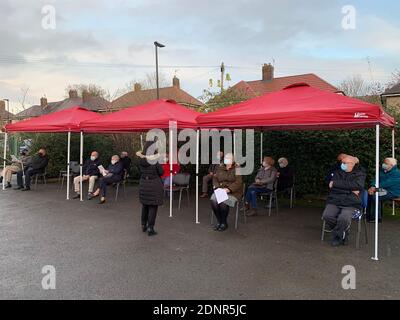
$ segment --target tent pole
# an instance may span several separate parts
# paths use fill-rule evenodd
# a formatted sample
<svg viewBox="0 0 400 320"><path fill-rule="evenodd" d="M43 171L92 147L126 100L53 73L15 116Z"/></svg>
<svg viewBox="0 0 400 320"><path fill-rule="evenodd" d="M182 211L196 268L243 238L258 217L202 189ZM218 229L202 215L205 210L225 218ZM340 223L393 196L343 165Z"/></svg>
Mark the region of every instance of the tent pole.
<svg viewBox="0 0 400 320"><path fill-rule="evenodd" d="M260 162L262 165L263 159L263 132L261 129L260 140Z"/></svg>
<svg viewBox="0 0 400 320"><path fill-rule="evenodd" d="M395 158L395 130L393 127L392 132L392 158ZM395 201L392 201L392 214L394 217L395 213Z"/></svg>
<svg viewBox="0 0 400 320"><path fill-rule="evenodd" d="M199 129L197 129L196 136L196 224L197 224L201 223L199 221Z"/></svg>
<svg viewBox="0 0 400 320"><path fill-rule="evenodd" d="M8 134L6 131L4 134L4 144L3 161L3 175L2 190L5 190L5 174L6 162L7 150Z"/></svg>
<svg viewBox="0 0 400 320"><path fill-rule="evenodd" d="M236 133L233 129L233 152L235 158L236 156Z"/></svg>
<svg viewBox="0 0 400 320"><path fill-rule="evenodd" d="M71 137L71 133L69 130L68 134L67 151L67 194L66 199L69 200L70 198L70 151Z"/></svg>
<svg viewBox="0 0 400 320"><path fill-rule="evenodd" d="M379 201L379 196L378 192L379 188L379 160L380 156L379 152L380 146L380 124L376 125L376 149L375 170L375 186L377 190L375 194L375 253L374 257L372 257L373 260L378 261L378 229L379 219L378 215Z"/></svg>
<svg viewBox="0 0 400 320"><path fill-rule="evenodd" d="M143 150L144 147L143 142L143 136L141 132L140 137L141 150Z"/></svg>
<svg viewBox="0 0 400 320"><path fill-rule="evenodd" d="M169 136L170 140L169 145L169 153L170 171L170 213L169 217L172 217L173 199L173 194L172 190L173 184L172 180L173 178L173 149L172 151L173 145L173 131L171 128Z"/></svg>
<svg viewBox="0 0 400 320"><path fill-rule="evenodd" d="M80 201L83 201L83 147L84 139L83 133L81 130L80 135Z"/></svg>

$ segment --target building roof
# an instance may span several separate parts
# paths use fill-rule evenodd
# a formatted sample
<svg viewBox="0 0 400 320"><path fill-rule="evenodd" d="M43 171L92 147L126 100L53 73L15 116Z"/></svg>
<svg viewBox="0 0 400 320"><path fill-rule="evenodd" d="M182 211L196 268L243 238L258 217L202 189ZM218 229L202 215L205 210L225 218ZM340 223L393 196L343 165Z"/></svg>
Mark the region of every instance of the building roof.
<svg viewBox="0 0 400 320"><path fill-rule="evenodd" d="M67 98L61 101L47 103L47 104L44 108L40 105L34 105L26 109L15 115L15 118L22 119L36 117L54 112L59 111L75 106L80 106L92 111L98 111L106 108L109 103L106 99L99 97L89 97L85 103L81 97L74 97L72 98Z"/></svg>
<svg viewBox="0 0 400 320"><path fill-rule="evenodd" d="M241 81L233 86L230 90L236 90L241 92L250 98L281 90L286 87L298 83L306 83L311 86L315 88L332 92L340 92L338 89L313 73L297 75L292 76L278 77L271 80L266 81L262 80L250 81Z"/></svg>
<svg viewBox="0 0 400 320"><path fill-rule="evenodd" d="M147 103L153 100L157 99L157 89L138 89L140 90L131 91L123 95L110 103L107 109L111 111L112 110L117 110L122 109L133 106L140 105ZM176 101L179 104L187 106L196 108L204 104L183 90L178 86L172 86L170 87L159 88L160 99L167 99Z"/></svg>
<svg viewBox="0 0 400 320"><path fill-rule="evenodd" d="M400 83L397 84L392 87L387 89L383 94L383 96L397 95L400 94Z"/></svg>

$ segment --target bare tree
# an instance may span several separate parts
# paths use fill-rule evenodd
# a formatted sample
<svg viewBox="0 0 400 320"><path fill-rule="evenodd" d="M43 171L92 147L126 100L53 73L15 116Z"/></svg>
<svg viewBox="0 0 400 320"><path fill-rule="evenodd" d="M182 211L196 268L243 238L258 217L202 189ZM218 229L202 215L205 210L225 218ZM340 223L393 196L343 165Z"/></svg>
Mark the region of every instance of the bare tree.
<svg viewBox="0 0 400 320"><path fill-rule="evenodd" d="M338 89L344 92L347 96L354 97L363 97L367 95L368 93L368 85L360 75L355 75L353 76L348 78L344 80L338 85Z"/></svg>
<svg viewBox="0 0 400 320"><path fill-rule="evenodd" d="M155 73L150 73L146 74L144 78L140 79L134 79L126 83L124 88L119 91L121 95L129 92L133 90L135 84L140 84L142 89L146 90L147 89L154 89L157 87L156 80L156 73L154 72ZM159 73L159 84L160 88L168 86L168 84L167 77L165 73Z"/></svg>
<svg viewBox="0 0 400 320"><path fill-rule="evenodd" d="M78 95L82 96L82 92L86 91L87 92L92 96L105 98L106 94L107 96L107 91L100 86L95 84L71 84L70 86L69 84L65 90L66 92L66 96L67 98L70 90L76 90L78 94Z"/></svg>
<svg viewBox="0 0 400 320"><path fill-rule="evenodd" d="M21 96L19 99L19 102L22 109L25 110L26 108L25 106L29 90L30 90L30 87L28 86L22 86L21 88L20 86Z"/></svg>

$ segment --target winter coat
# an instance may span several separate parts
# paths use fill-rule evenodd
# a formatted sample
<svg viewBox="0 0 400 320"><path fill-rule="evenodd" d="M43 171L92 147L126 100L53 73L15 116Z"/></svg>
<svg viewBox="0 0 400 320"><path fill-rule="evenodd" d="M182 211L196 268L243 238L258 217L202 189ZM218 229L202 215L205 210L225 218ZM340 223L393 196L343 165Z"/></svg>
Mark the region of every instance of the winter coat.
<svg viewBox="0 0 400 320"><path fill-rule="evenodd" d="M293 169L289 166L285 166L287 167L279 168L278 169L279 176L278 181L278 185L277 183L278 190L283 190L289 188L290 188L293 186L294 178L294 173Z"/></svg>
<svg viewBox="0 0 400 320"><path fill-rule="evenodd" d="M346 207L350 207L361 208L361 199L360 195L356 195L353 191L360 191L360 192L364 189L366 176L365 169L359 166L355 166L351 172L346 172L340 169L335 171L332 176L333 186L330 190L327 200L327 204L332 204L337 206Z"/></svg>
<svg viewBox="0 0 400 320"><path fill-rule="evenodd" d="M123 167L126 172L129 172L131 166L131 162L132 162L131 158L126 156L127 157L121 157L120 160L121 164L122 162Z"/></svg>
<svg viewBox="0 0 400 320"><path fill-rule="evenodd" d="M389 196L396 198L400 196L400 172L397 166L394 166L391 170L386 172L382 169L380 170L379 177L379 187L386 190L387 191ZM372 181L372 185L375 186L375 181Z"/></svg>
<svg viewBox="0 0 400 320"><path fill-rule="evenodd" d="M219 188L227 188L232 192L228 193L234 196L238 200L242 199L243 191L243 186L242 177L236 174L236 166L234 166L228 170L225 165L222 165L217 168L217 170L213 178L213 185L214 189Z"/></svg>
<svg viewBox="0 0 400 320"><path fill-rule="evenodd" d="M265 167L261 167L258 171L256 176L255 179L259 179L261 181L259 185L258 183L257 186L260 186L260 184L270 190L274 190L274 184L276 179L277 173L277 169L274 167L269 167L267 170Z"/></svg>
<svg viewBox="0 0 400 320"><path fill-rule="evenodd" d="M35 155L32 159L29 165L32 169L39 171L44 172L46 167L47 167L49 161L49 157L46 155L43 156L39 155Z"/></svg>
<svg viewBox="0 0 400 320"><path fill-rule="evenodd" d="M97 159L93 161L91 159L87 159L84 164L83 167L83 175L92 176L99 176L100 174L98 167L100 164L99 160Z"/></svg>
<svg viewBox="0 0 400 320"><path fill-rule="evenodd" d="M161 178L163 174L163 170L162 166L158 163L154 164L150 164L145 158L141 158L139 161L140 178L139 187L139 198L140 202L144 205L154 205L159 206L163 204L164 192L163 184Z"/></svg>
<svg viewBox="0 0 400 320"><path fill-rule="evenodd" d="M114 164L110 164L107 169L108 173L113 175L112 176L114 181L119 180L119 181L123 180L123 176L124 172L123 164L119 161L118 162Z"/></svg>

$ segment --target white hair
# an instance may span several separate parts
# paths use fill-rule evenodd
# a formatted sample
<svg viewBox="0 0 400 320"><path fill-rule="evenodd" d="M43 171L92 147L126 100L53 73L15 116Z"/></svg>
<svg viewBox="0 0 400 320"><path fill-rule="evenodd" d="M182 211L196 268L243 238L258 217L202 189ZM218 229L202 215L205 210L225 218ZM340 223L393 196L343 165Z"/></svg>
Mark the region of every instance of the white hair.
<svg viewBox="0 0 400 320"><path fill-rule="evenodd" d="M286 167L289 163L287 159L287 158L282 157L278 159L278 163L281 163L285 165Z"/></svg>
<svg viewBox="0 0 400 320"><path fill-rule="evenodd" d="M397 160L394 158L387 158L384 160L390 164L390 165L395 166L397 165Z"/></svg>

